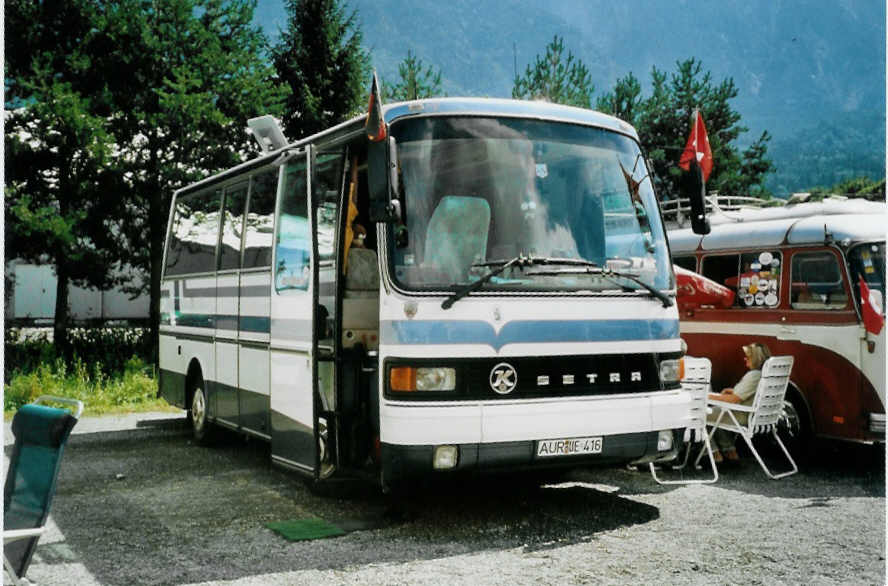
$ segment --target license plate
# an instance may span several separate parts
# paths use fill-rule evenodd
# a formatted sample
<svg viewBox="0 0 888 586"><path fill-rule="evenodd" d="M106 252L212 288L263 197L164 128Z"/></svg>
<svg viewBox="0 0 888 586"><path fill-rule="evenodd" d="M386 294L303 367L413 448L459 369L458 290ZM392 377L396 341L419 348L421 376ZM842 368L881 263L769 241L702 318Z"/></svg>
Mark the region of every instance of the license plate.
<svg viewBox="0 0 888 586"><path fill-rule="evenodd" d="M603 437L585 437L583 438L573 438L542 440L538 441L536 453L537 457L550 457L589 454L597 454L602 452L603 441Z"/></svg>

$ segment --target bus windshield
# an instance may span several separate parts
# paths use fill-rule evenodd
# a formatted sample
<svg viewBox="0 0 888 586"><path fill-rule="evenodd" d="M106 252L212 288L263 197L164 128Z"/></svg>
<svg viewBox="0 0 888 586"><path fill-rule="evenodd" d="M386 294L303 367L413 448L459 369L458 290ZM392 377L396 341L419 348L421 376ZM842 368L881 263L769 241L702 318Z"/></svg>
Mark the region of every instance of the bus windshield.
<svg viewBox="0 0 888 586"><path fill-rule="evenodd" d="M870 291L879 291L885 300L886 277L885 272L885 242L877 242L857 245L850 249L847 254L849 261L852 281L858 304L860 303L860 279L865 280ZM883 313L885 309L883 300Z"/></svg>
<svg viewBox="0 0 888 586"><path fill-rule="evenodd" d="M484 279L474 291L561 291L590 293L644 291L644 284L659 290L673 288L673 278L664 233L646 165L636 141L616 132L566 123L510 118L462 117L426 117L396 122L391 129L398 145L403 224L391 228L390 247L391 271L398 286L407 290L447 291ZM491 277L488 272L520 256L546 259L544 271L530 263L515 263Z"/></svg>

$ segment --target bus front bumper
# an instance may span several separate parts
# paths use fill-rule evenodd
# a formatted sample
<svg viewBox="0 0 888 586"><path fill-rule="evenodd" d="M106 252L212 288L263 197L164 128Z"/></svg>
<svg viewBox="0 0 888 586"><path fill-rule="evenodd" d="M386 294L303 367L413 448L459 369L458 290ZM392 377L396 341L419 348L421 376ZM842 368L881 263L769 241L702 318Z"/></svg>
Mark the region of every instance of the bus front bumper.
<svg viewBox="0 0 888 586"><path fill-rule="evenodd" d="M675 458L682 446L683 429L662 430L673 438L668 445L664 445L661 432L655 431L602 436L601 452L591 454L545 456L538 455L540 442L535 440L488 443L474 443L431 445L407 445L381 444L382 471L384 479L389 482L435 474L487 474L540 471L591 466L621 465L631 463L639 464L654 461L668 461ZM445 468L440 466L442 449L455 455L451 462L449 454L445 459Z"/></svg>
<svg viewBox="0 0 888 586"><path fill-rule="evenodd" d="M684 432L691 422L691 397L686 391L677 390L634 395L587 397L577 399L444 404L385 404L381 406L381 460L384 483L411 476L459 472L500 472L648 462L672 459L683 442ZM592 451L576 450L566 454L560 453L553 442L599 442ZM540 446L547 442L548 451Z"/></svg>

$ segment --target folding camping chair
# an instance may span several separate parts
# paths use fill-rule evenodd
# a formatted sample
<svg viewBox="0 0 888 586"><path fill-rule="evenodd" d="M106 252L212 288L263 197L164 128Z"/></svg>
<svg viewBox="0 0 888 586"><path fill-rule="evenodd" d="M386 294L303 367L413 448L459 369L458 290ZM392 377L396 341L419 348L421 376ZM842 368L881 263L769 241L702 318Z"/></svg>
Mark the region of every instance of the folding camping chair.
<svg viewBox="0 0 888 586"><path fill-rule="evenodd" d="M13 417L12 425L15 441L5 482L3 532L4 568L15 585L29 584L25 576L40 536L44 531L56 485L63 449L71 431L82 413L83 403L79 401L42 395L33 403L22 406ZM66 410L41 404L48 402L70 404L74 410L73 415Z"/></svg>
<svg viewBox="0 0 888 586"><path fill-rule="evenodd" d="M709 435L710 439L717 428L740 434L764 471L772 479L778 479L796 473L799 469L777 433L777 425L784 408L784 400L794 359L792 356L772 356L762 366L762 375L757 387L753 404L748 406L712 400L707 403L718 414ZM791 466L791 470L777 474L771 472L752 443L753 436L761 433L770 433L785 455ZM745 424L741 424L735 414L748 413L748 419ZM698 463L703 452L697 458Z"/></svg>
<svg viewBox="0 0 888 586"><path fill-rule="evenodd" d="M655 481L661 484L696 484L713 483L718 480L718 470L711 450L710 439L706 432L707 402L712 368L710 360L706 358L684 357L684 376L681 383L683 390L688 391L693 397L691 421L686 429L687 448L681 465L672 469L683 470L687 464L694 443L703 442L702 454L704 449L708 452L713 472L713 478L706 479L661 480L657 474L654 463L649 464L652 475Z"/></svg>

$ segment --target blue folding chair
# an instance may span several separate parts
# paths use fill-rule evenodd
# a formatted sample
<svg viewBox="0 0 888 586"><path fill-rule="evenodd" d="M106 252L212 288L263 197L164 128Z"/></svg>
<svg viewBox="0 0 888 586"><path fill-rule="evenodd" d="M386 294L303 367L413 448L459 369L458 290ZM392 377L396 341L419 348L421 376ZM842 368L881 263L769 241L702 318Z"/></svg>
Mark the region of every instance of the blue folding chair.
<svg viewBox="0 0 888 586"><path fill-rule="evenodd" d="M41 396L33 403L22 406L13 417L12 426L15 441L5 482L3 531L4 567L13 583L17 585L29 584L25 576L40 536L44 531L56 485L63 450L66 442L83 409L83 402L50 396ZM41 404L47 402L69 404L73 407L73 414L66 410Z"/></svg>

